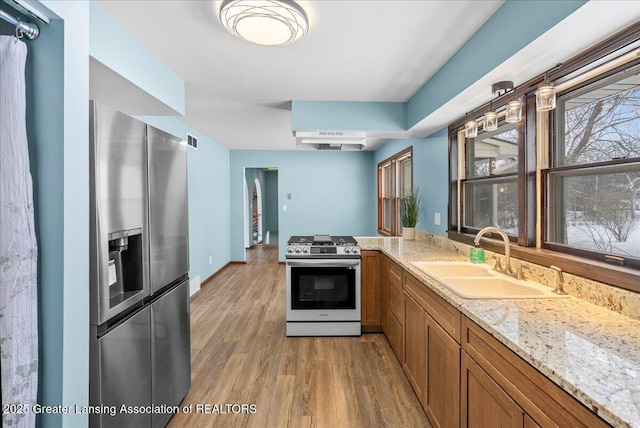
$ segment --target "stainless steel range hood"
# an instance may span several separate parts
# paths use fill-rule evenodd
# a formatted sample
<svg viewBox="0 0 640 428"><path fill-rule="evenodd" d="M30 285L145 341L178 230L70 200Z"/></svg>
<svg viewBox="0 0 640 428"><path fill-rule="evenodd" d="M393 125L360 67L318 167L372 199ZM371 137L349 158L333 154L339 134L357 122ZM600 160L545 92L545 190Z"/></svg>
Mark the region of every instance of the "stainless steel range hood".
<svg viewBox="0 0 640 428"><path fill-rule="evenodd" d="M345 151L358 151L363 150L366 145L366 133L362 131L292 131L296 139L296 146L298 150L322 150Z"/></svg>

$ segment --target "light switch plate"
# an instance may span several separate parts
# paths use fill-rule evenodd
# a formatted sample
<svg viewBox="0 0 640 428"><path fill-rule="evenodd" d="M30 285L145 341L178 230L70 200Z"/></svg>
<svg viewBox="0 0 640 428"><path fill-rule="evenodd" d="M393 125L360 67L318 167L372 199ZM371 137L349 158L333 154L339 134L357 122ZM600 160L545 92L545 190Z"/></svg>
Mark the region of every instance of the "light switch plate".
<svg viewBox="0 0 640 428"><path fill-rule="evenodd" d="M434 224L436 225L440 225L441 223L441 214L439 213L434 213Z"/></svg>

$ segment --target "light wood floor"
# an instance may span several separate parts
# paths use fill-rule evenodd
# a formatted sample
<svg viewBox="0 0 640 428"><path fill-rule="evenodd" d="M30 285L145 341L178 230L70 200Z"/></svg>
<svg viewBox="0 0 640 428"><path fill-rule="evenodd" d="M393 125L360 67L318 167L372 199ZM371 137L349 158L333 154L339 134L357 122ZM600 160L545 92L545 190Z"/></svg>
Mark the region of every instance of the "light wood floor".
<svg viewBox="0 0 640 428"><path fill-rule="evenodd" d="M244 265L230 265L194 297L191 305L192 345L192 387L182 406L193 405L192 413L174 415L169 427L337 427L431 427L385 336L381 334L366 334L361 337L285 338L285 266L277 263L277 246L258 246L248 252L248 263ZM255 413L234 414L238 406L231 408L226 404L255 405ZM196 413L197 404L210 404L210 412L216 412L216 406L221 413Z"/></svg>

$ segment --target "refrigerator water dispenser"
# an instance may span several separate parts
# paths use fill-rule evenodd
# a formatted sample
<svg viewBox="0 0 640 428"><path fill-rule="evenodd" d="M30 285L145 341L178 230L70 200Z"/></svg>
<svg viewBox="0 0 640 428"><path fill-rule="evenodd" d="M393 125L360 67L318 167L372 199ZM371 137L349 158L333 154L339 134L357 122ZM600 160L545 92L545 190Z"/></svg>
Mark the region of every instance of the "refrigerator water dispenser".
<svg viewBox="0 0 640 428"><path fill-rule="evenodd" d="M109 308L111 309L144 291L143 272L143 259L142 228L132 229L110 233L108 237L109 254L108 269L109 297Z"/></svg>

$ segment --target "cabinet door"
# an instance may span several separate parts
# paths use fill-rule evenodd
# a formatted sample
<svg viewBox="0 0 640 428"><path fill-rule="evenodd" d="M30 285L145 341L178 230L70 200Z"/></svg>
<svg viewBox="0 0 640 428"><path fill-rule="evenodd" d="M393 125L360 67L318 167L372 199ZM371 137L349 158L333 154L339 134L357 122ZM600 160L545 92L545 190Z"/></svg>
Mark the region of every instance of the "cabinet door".
<svg viewBox="0 0 640 428"><path fill-rule="evenodd" d="M377 251L363 251L361 255L361 269L362 273L361 288L361 323L363 327L376 326L381 326L380 317L380 253Z"/></svg>
<svg viewBox="0 0 640 428"><path fill-rule="evenodd" d="M404 370L418 397L424 406L425 371L426 351L426 330L427 326L426 319L426 315L422 307L415 302L412 298L405 293L404 296L404 344L405 348L403 366Z"/></svg>
<svg viewBox="0 0 640 428"><path fill-rule="evenodd" d="M425 314L426 332L426 381L424 406L427 414L435 428L460 427L460 357L461 351L460 346L429 314Z"/></svg>
<svg viewBox="0 0 640 428"><path fill-rule="evenodd" d="M388 340L400 363L404 362L404 345L403 326L396 317L393 312L389 309L387 311L387 329L385 332Z"/></svg>
<svg viewBox="0 0 640 428"><path fill-rule="evenodd" d="M389 295L388 306L390 310L396 317L398 321L403 322L404 318L404 306L403 291L401 279L401 275L399 278L395 275L391 269L389 271Z"/></svg>
<svg viewBox="0 0 640 428"><path fill-rule="evenodd" d="M487 427L522 428L524 423L524 412L489 376L475 361L462 351L462 378L461 387L462 405L461 409L462 427L474 427L483 428Z"/></svg>
<svg viewBox="0 0 640 428"><path fill-rule="evenodd" d="M387 256L381 253L380 262L380 285L381 291L380 295L381 303L381 325L385 333L387 333L387 316L388 294L389 296L388 287L388 272L389 260Z"/></svg>

